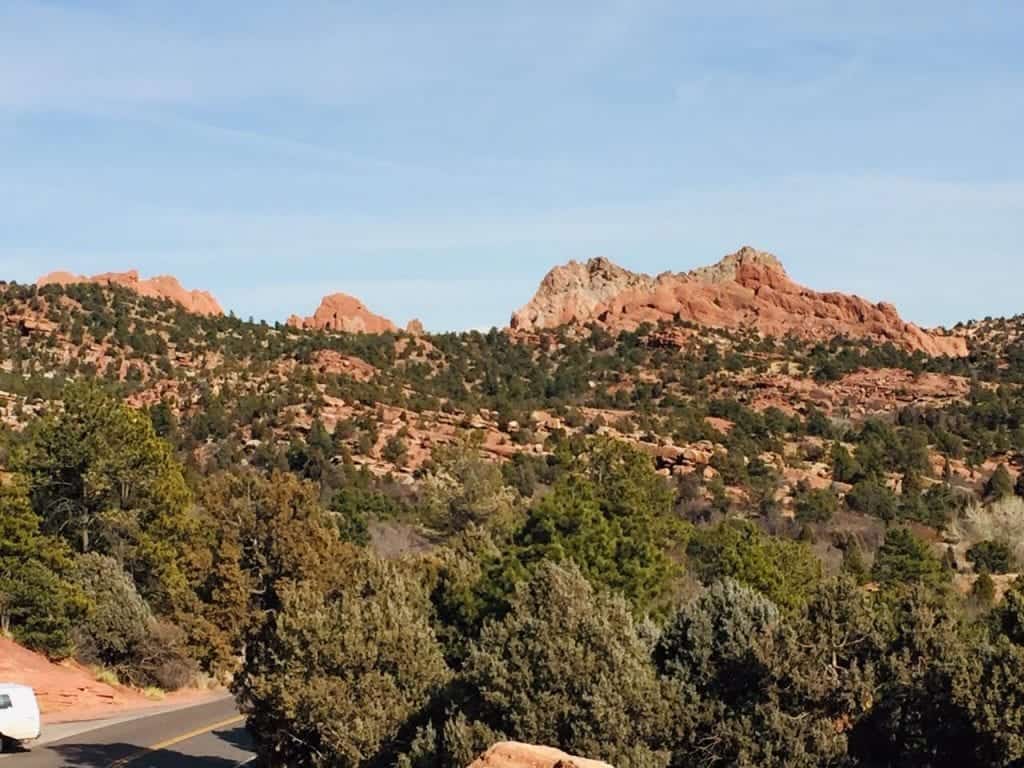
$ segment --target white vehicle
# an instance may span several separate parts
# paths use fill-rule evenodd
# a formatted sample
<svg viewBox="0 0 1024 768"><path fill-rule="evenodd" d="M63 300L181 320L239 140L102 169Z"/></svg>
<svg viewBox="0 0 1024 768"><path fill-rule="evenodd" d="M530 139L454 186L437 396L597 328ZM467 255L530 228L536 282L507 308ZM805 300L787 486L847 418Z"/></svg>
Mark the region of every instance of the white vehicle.
<svg viewBox="0 0 1024 768"><path fill-rule="evenodd" d="M41 734L40 712L33 689L24 685L0 683L0 752L17 745L38 739Z"/></svg>

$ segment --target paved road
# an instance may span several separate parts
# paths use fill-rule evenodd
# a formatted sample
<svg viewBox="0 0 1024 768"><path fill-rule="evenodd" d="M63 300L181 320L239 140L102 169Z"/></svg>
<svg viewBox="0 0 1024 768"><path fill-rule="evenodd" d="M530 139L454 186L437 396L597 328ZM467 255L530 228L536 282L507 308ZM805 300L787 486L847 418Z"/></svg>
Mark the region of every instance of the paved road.
<svg viewBox="0 0 1024 768"><path fill-rule="evenodd" d="M90 731L54 743L37 746L30 751L0 758L3 768L235 768L252 758L251 742L231 698L226 698L211 703L151 716Z"/></svg>

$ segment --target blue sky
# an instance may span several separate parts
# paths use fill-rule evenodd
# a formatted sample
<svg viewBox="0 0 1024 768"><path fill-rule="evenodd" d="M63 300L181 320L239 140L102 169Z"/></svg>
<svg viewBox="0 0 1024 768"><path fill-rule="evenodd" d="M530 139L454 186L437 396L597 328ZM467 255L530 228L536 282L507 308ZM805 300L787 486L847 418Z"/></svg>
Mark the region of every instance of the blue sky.
<svg viewBox="0 0 1024 768"><path fill-rule="evenodd" d="M189 287L208 288L239 315L281 319L293 312L310 313L325 292L348 291L399 322L420 316L431 331L502 325L556 263L600 255L644 271L683 270L711 262L745 243L775 252L795 279L818 289L840 289L896 303L906 317L926 325L1024 311L1024 47L1024 4L1010 0L862 2L601 0L513 3L133 0L0 1L0 278L27 281L55 268L92 272L138 267L144 274L173 272Z"/></svg>

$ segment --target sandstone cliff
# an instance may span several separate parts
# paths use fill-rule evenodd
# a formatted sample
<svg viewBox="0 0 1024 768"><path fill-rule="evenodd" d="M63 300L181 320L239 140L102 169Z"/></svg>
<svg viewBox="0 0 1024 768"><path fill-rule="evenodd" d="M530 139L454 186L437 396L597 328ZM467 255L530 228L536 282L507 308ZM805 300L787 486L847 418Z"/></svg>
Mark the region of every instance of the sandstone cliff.
<svg viewBox="0 0 1024 768"><path fill-rule="evenodd" d="M324 330L351 333L381 333L397 331L397 327L391 320L375 314L356 298L342 293L336 293L324 297L314 314L305 318L293 315L288 320L288 325L298 328Z"/></svg>
<svg viewBox="0 0 1024 768"><path fill-rule="evenodd" d="M91 283L103 285L117 285L136 292L143 296L174 301L190 312L203 315L222 315L223 311L216 299L208 292L197 290L186 290L174 276L164 275L141 280L137 269L124 272L103 273L89 277L60 271L47 274L37 280L37 285L42 286L53 284L67 285L78 283Z"/></svg>
<svg viewBox="0 0 1024 768"><path fill-rule="evenodd" d="M746 246L715 264L685 273L664 273L656 277L630 272L603 258L557 267L546 276L531 302L512 316L511 328L528 331L570 324L599 323L614 332L634 329L642 323L676 319L725 329L754 328L762 334L781 337L791 333L807 339L827 340L839 335L890 343L910 351L920 351L933 356L966 356L968 343L964 337L926 330L902 320L892 304L869 302L857 296L813 291L792 281L779 261L772 255Z"/></svg>

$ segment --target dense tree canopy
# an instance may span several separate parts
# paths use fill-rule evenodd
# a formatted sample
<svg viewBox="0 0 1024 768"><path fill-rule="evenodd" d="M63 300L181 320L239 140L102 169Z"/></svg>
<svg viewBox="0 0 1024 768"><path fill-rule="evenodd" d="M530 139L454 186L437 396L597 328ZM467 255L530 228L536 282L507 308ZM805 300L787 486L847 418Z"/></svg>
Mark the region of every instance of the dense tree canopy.
<svg viewBox="0 0 1024 768"><path fill-rule="evenodd" d="M0 633L11 634L22 643L56 658L66 657L73 652L72 625L85 609L84 596L65 578L71 562L70 554L62 542L46 537L42 534L40 518L31 508L26 485L19 477L0 482Z"/></svg>
<svg viewBox="0 0 1024 768"><path fill-rule="evenodd" d="M427 597L415 578L398 566L382 563L367 555L348 552L343 561L333 563L330 575L319 583L297 581L282 574L274 587L279 603L250 634L245 664L233 685L253 733L275 766L354 766L393 763L394 755L407 747L408 729L447 680L448 672L429 623Z"/></svg>
<svg viewBox="0 0 1024 768"><path fill-rule="evenodd" d="M696 531L688 548L689 560L696 573L707 585L727 577L753 588L782 608L796 608L804 604L821 578L821 564L804 544L767 536L752 523L732 519L714 527Z"/></svg>
<svg viewBox="0 0 1024 768"><path fill-rule="evenodd" d="M27 478L33 507L41 518L43 531L60 536L81 554L93 551L114 556L141 586L144 595L162 609L169 610L184 599L189 588L183 576L180 554L194 527L189 513L190 493L180 466L168 444L156 436L150 419L90 385L68 386L60 412L46 418L35 427L17 465Z"/></svg>
<svg viewBox="0 0 1024 768"><path fill-rule="evenodd" d="M872 574L875 579L884 585L891 588L918 585L933 587L939 586L948 579L948 574L930 548L907 528L897 527L889 530L886 534L885 540L876 558Z"/></svg>
<svg viewBox="0 0 1024 768"><path fill-rule="evenodd" d="M488 624L474 647L461 677L468 689L463 710L470 719L482 721L494 734L532 743L556 744L577 754L585 754L620 765L653 766L665 764L656 752L659 741L667 741L667 733L659 729L671 727L657 679L647 660L648 650L636 629L625 601L595 591L574 566L564 568L547 562L530 579L518 586L506 618Z"/></svg>

